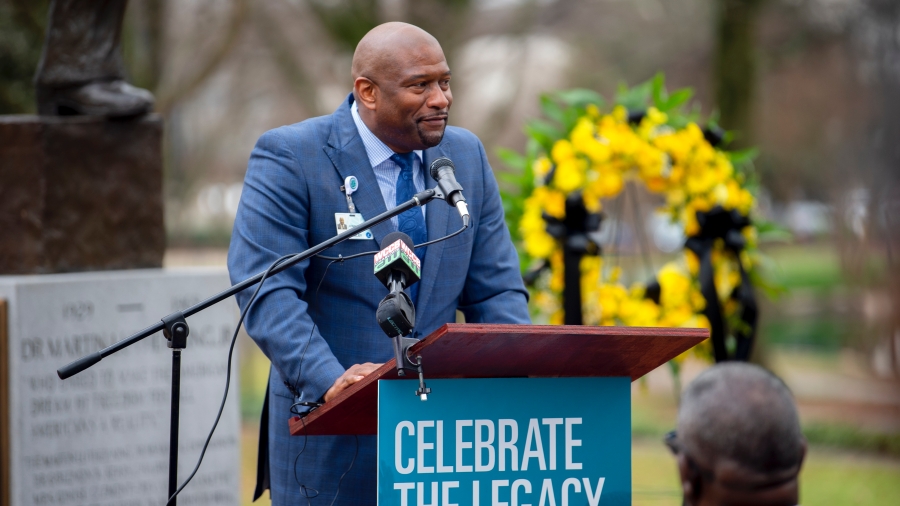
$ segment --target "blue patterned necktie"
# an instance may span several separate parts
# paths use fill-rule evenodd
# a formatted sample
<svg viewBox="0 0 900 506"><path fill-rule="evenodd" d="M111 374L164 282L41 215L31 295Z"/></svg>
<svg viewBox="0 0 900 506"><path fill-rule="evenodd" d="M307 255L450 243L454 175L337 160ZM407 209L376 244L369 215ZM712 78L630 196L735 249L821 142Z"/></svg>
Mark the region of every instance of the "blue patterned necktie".
<svg viewBox="0 0 900 506"><path fill-rule="evenodd" d="M396 181L396 205L399 205L411 199L417 193L413 178L413 169L414 157L418 156L413 152L401 154L395 153L390 157L401 169ZM411 238L414 244L421 244L427 241L427 229L422 211L418 206L404 212L398 216L398 231L405 233ZM409 294L413 302L416 303L419 283L410 286ZM424 265L424 258L427 248L419 248L415 252Z"/></svg>

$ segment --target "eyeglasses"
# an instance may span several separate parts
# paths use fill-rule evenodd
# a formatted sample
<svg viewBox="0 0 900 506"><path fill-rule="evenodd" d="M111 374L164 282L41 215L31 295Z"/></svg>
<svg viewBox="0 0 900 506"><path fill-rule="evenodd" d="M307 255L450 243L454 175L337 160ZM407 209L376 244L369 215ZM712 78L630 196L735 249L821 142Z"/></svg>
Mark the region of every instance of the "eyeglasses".
<svg viewBox="0 0 900 506"><path fill-rule="evenodd" d="M705 468L697 464L696 461L684 452L678 439L676 430L672 430L665 435L663 441L664 443L675 456L684 455L688 465L694 471L702 475L705 480L710 482L715 481L715 473L711 470Z"/></svg>
<svg viewBox="0 0 900 506"><path fill-rule="evenodd" d="M669 448L673 455L678 455L681 449L678 443L677 437L677 433L674 429L665 434L663 441L665 445Z"/></svg>

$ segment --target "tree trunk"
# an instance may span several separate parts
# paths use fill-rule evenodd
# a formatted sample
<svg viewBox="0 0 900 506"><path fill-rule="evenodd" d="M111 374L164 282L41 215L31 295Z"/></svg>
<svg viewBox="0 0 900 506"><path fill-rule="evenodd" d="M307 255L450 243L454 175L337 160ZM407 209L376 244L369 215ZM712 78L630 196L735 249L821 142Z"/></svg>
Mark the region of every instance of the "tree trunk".
<svg viewBox="0 0 900 506"><path fill-rule="evenodd" d="M736 131L736 144L743 146L749 145L752 134L752 110L756 81L756 29L758 14L764 0L718 0L716 26L717 45L714 66L714 86L717 106L720 113L720 124L724 129Z"/></svg>

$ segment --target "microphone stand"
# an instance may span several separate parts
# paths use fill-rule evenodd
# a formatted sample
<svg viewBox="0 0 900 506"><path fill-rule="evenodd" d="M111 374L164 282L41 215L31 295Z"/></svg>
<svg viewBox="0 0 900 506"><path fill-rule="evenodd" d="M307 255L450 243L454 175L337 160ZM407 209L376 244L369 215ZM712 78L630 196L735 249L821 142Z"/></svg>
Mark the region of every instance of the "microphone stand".
<svg viewBox="0 0 900 506"><path fill-rule="evenodd" d="M57 373L60 379L64 380L95 365L103 359L156 333L162 331L168 341L167 346L172 349L172 379L170 420L169 481L169 499L177 491L177 474L181 365L181 351L186 348L189 328L185 319L257 283L263 278L264 273L260 273L243 281L184 310L173 313L164 317L158 322L114 344L94 353L86 355L58 369ZM310 258L333 246L346 240L362 231L377 225L412 208L425 205L436 198L445 198L439 187L417 193L413 198L360 224L300 253L296 254L270 270L269 276L277 274L302 261ZM167 504L176 506L176 498ZM398 362L398 368L403 366Z"/></svg>
<svg viewBox="0 0 900 506"><path fill-rule="evenodd" d="M393 347L395 355L397 373L400 378L406 375L405 369L409 369L415 371L418 375L419 386L415 394L423 401L427 401L428 396L431 392L431 388L426 386L424 378L424 372L422 366L422 359L421 355L416 355L416 362L412 362L408 355L408 349L419 341L417 339L399 335L391 338L393 342Z"/></svg>

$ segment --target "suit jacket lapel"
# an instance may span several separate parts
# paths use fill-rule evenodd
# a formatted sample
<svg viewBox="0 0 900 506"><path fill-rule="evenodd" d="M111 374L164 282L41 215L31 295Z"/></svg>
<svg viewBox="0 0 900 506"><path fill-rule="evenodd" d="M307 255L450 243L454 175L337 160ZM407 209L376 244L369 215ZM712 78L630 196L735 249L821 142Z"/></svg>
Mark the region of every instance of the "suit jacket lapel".
<svg viewBox="0 0 900 506"><path fill-rule="evenodd" d="M359 189L351 195L358 212L367 220L386 211L383 196L368 157L363 143L351 114L349 106L352 102L352 93L347 101L343 103L333 115L333 126L327 145L323 148L340 175L342 181L351 175L357 177L359 184ZM386 221L370 229L373 234L377 249L383 237L393 231L390 221Z"/></svg>
<svg viewBox="0 0 900 506"><path fill-rule="evenodd" d="M428 309L430 300L440 268L440 264L445 242L443 241L428 247L425 259L423 263L417 304L417 311L421 310L422 317ZM449 233L450 216L452 210L448 204L442 202L432 201L433 203L427 205L426 220L429 241L437 239ZM423 151L423 170L425 174L425 189L434 188L437 184L430 174L428 169L434 160L447 154L449 147L447 142L443 142L437 146ZM426 318L420 318L423 322Z"/></svg>
<svg viewBox="0 0 900 506"><path fill-rule="evenodd" d="M324 150L334 165L342 180L352 175L357 177L360 187L352 196L358 212L368 219L386 211L383 197L349 107L353 100L352 93L333 115L333 127ZM421 315L419 319L425 321L425 316L440 267L440 262L445 242L439 242L429 247L423 264L418 297L416 305ZM428 205L426 213L426 224L429 240L437 239L449 233L450 219L453 210L445 203L436 202ZM446 141L433 148L423 151L423 169L425 177L425 188L434 188L437 184L428 171L431 163L439 157L448 156L449 145ZM376 247L380 247L381 240L394 229L389 220L381 224L371 228L376 242Z"/></svg>

